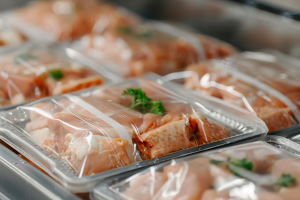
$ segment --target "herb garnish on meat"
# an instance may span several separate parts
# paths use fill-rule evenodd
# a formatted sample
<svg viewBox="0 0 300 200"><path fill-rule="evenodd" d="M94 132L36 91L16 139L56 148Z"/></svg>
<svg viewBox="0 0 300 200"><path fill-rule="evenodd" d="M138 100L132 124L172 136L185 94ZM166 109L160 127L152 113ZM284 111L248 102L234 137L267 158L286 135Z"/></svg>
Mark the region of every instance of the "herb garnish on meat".
<svg viewBox="0 0 300 200"><path fill-rule="evenodd" d="M62 78L63 78L63 72L62 74L61 70L51 70L53 71L49 71L49 73L50 77L56 81L57 81Z"/></svg>
<svg viewBox="0 0 300 200"><path fill-rule="evenodd" d="M127 89L123 91L122 95L128 95L132 97L132 103L130 107L130 108L145 114L146 113L151 113L159 115L163 115L165 111L165 109L163 105L162 104L161 100L157 101L154 101L150 98L146 96L146 95L140 88L136 89L131 88L127 88Z"/></svg>
<svg viewBox="0 0 300 200"><path fill-rule="evenodd" d="M296 179L292 177L292 175L291 174L287 174L283 173L280 178L278 178L275 184L275 185L279 185L285 187L289 187L293 184L295 183Z"/></svg>

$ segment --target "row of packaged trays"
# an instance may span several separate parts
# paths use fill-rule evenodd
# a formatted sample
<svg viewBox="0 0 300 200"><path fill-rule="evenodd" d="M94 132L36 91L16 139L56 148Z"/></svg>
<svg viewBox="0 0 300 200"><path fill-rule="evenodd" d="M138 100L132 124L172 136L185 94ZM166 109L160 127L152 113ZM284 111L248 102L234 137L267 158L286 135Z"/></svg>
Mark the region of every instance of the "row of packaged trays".
<svg viewBox="0 0 300 200"><path fill-rule="evenodd" d="M299 165L300 145L288 139L278 136L264 136L254 139L248 140L202 153L195 154L182 158L169 161L146 168L143 168L112 176L101 181L91 189L90 193L78 194L74 195L56 182L35 168L27 162L5 147L0 144L1 152L0 160L1 170L1 180L6 183L2 185L0 192L1 199L90 199L94 200L131 199L192 199L215 200L220 199L227 200L232 199L255 200L271 200L269 199L292 200L297 199L299 194Z"/></svg>
<svg viewBox="0 0 300 200"><path fill-rule="evenodd" d="M106 85L106 78L114 81L122 79L110 71L115 66L106 61L100 66L77 51L70 49L65 49L66 57L78 60L92 68L91 70L81 65L71 63L72 78L78 74L94 74L93 70L97 71L99 75L96 80L96 85L104 83L104 87L89 90L72 95L65 95L58 97L51 97L10 110L1 113L2 120L1 138L34 162L69 189L78 192L84 192L90 190L96 182L106 177L147 166L174 158L238 141L244 139L265 134L267 130L265 124L253 115L238 107L246 108L259 115L267 124L270 131L281 129L296 124L299 118L296 102L298 93L294 94L294 85L289 82L294 80L298 73L289 63L291 59L286 60L279 57L258 53L246 53L234 56L227 60L210 62L188 68L194 73L177 73L161 77L150 75L140 79L133 79L115 84ZM89 170L85 163L92 160L89 156L90 150L83 149L89 146L92 150L95 140L97 150L102 151L104 147L102 140L107 139L109 145L113 141L122 147L120 153L126 154L129 158L119 159L112 168L122 167L105 172L107 168L102 169L98 166ZM41 55L40 50L45 48L38 48L34 45L30 47L30 53L8 56L9 62L15 62L18 68L27 68L26 63L37 60L40 56L46 60L50 59ZM120 94L131 87L135 88L134 92L147 92L142 97L148 99L144 103L145 108L130 106L127 98ZM186 78L186 86L238 105L240 107L227 105L219 100L185 89L168 81L180 78ZM251 63L261 62L254 71L267 76L258 77L250 73L254 66L250 68L241 64L241 69L247 73L243 74L228 66L228 61L234 65L244 61ZM57 70L49 74L48 93L59 94L61 84L54 84L52 79L61 78ZM240 83L242 89L246 86L251 91L242 92L238 89L244 96L232 97L231 86L237 86ZM228 87L223 81L219 82L223 77L232 84L222 92L219 87L211 88L205 87L212 82ZM176 138L179 144L172 142L171 128L185 128ZM128 108L133 108L141 113L150 111L156 114L164 114L163 118L157 116L138 114ZM127 153L131 150L126 148L131 145L139 150L140 155ZM167 141L150 141L159 138L154 131L171 140ZM155 152L160 145L167 146L166 142L171 144L161 152ZM121 104L116 107L108 102L101 102L103 98ZM284 97L290 93L295 96L294 103ZM23 82L14 81L20 84L19 88L25 87L32 89ZM168 25L157 23L156 27L161 31L161 27L169 27ZM102 108L104 104L110 107L109 112ZM159 95L150 91L158 87ZM178 31L177 36L182 36L188 33ZM194 38L188 35L189 42L193 44ZM77 134L68 134L68 127ZM96 167L102 173L94 175ZM21 47L20 52L24 52L22 48L28 51L28 47ZM13 70L15 66L7 65L7 68ZM257 107L250 102L250 107L247 103L254 100ZM207 80L208 75L217 79ZM82 148L80 152L76 152L77 146ZM130 119L137 119L137 122L131 123ZM290 69L286 70L284 65L289 65ZM168 32L178 30L173 27ZM205 48L205 57L209 51ZM275 72L268 75L270 69ZM63 131L53 130L58 127ZM268 67L270 63L276 66ZM271 81L272 87L267 86ZM73 91L73 87L66 89ZM170 132L169 136L163 132ZM115 135L120 135L116 140ZM100 126L101 131L96 130ZM139 155L143 161L139 161ZM65 68L66 72L71 69ZM80 107L84 109L79 112ZM56 69L57 65L51 68ZM92 113L92 117L87 113ZM86 134L83 138L81 134Z"/></svg>

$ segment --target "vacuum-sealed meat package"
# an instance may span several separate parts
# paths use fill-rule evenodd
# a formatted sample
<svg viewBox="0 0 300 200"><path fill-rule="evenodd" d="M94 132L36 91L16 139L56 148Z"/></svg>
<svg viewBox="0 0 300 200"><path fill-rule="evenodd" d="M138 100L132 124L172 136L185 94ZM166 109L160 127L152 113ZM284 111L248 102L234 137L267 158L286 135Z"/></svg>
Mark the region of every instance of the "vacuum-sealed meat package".
<svg viewBox="0 0 300 200"><path fill-rule="evenodd" d="M20 9L15 12L14 22L25 30L32 31L29 30L31 25L47 33L53 41L71 41L91 32L95 24L98 30L100 29L109 29L119 25L133 24L139 22L139 17L135 16L124 9L118 8L113 5L95 0L87 0L83 1L79 0L59 0L49 1L46 0L42 1L36 1L32 2L26 7Z"/></svg>
<svg viewBox="0 0 300 200"><path fill-rule="evenodd" d="M18 104L44 97L72 92L101 84L107 80L99 73L78 61L69 58L62 49L48 46L43 46L32 43L19 49L13 50L0 55L0 105L1 107L14 104Z"/></svg>
<svg viewBox="0 0 300 200"><path fill-rule="evenodd" d="M216 60L193 65L188 68L186 73L181 77L186 76L184 85L186 87L223 100L229 103L246 109L255 114L265 122L268 127L270 132L290 127L299 122L299 101L297 97L298 91L300 85L297 77L300 73L299 69L290 67L286 67L275 60L274 56L260 53L248 53L232 56L223 60ZM256 58L246 58L250 56L256 56ZM272 60L262 60L268 58ZM175 76L175 74L168 77Z"/></svg>
<svg viewBox="0 0 300 200"><path fill-rule="evenodd" d="M131 79L121 82L73 94L67 94L41 100L1 113L2 120L15 127L17 132L13 133L11 128L1 128L0 134L8 134L19 134L23 141L23 145L16 141L9 141L10 144L16 144L17 148L24 147L21 152L32 156L28 150L28 146L38 146L36 152L42 152L49 156L45 160L35 155L35 159L40 159L42 169L51 175L57 173L61 180L74 184L83 184L87 182L96 181L96 177L108 176L110 170L114 173L119 173L125 170L134 169L186 154L198 151L202 149L211 148L244 138L259 135L266 133L267 129L262 121L251 115L249 119L238 116L232 117L231 113L225 114L210 110L216 107L204 107L189 101L155 82L156 79L146 77L141 79ZM64 163L73 171L72 180L54 170L55 166L47 169L46 160L50 158L56 160L60 165ZM76 178L84 179L76 183ZM4 141L11 140L5 136ZM87 183L86 187L91 187Z"/></svg>
<svg viewBox="0 0 300 200"><path fill-rule="evenodd" d="M148 72L152 72L163 75L184 69L188 65L203 60L214 58L222 58L230 55L234 53L235 49L230 45L202 35L188 32L184 30L165 23L155 22L146 22L132 25L121 24L113 29L96 32L85 36L80 40L74 43L72 48L98 61L102 64L121 76L126 77L133 77L140 76Z"/></svg>
<svg viewBox="0 0 300 200"><path fill-rule="evenodd" d="M160 199L219 200L230 200L234 199L243 200L296 200L300 194L299 183L299 168L300 162L299 158L285 149L290 149L299 153L299 145L280 137L269 137L262 141L253 141L249 143L229 147L176 160L152 167L136 174L122 179L116 176L109 180L107 179L100 183L93 189L94 199L100 199L104 197L119 200L147 200ZM282 149L276 147L276 145L283 145ZM273 147L272 143L275 143Z"/></svg>

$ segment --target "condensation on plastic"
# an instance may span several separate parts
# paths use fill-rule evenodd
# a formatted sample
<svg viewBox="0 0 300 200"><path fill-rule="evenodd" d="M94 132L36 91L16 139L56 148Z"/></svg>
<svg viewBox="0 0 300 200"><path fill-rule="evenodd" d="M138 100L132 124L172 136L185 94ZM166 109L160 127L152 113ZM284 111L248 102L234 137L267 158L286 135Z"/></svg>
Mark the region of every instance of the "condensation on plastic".
<svg viewBox="0 0 300 200"><path fill-rule="evenodd" d="M170 199L209 200L230 200L234 199L243 200L264 200L268 199L277 200L294 200L298 199L300 192L299 186L300 182L299 176L300 170L299 168L300 164L299 156L300 145L281 137L268 136L262 141L256 141L225 148L180 159L151 167L128 178L121 180L114 176L109 185L96 186L93 191L95 197L105 197L105 199L148 200ZM282 178L291 176L289 180Z"/></svg>
<svg viewBox="0 0 300 200"><path fill-rule="evenodd" d="M235 49L230 45L199 34L189 32L169 24L153 21L147 21L142 23L131 25L121 25L116 28L84 36L81 40L75 42L72 46L72 48L98 61L123 77L133 77L140 76L147 72L152 72L163 75L184 69L187 65L212 58L222 58L230 55L234 53Z"/></svg>
<svg viewBox="0 0 300 200"><path fill-rule="evenodd" d="M18 10L14 13L9 15L6 19L10 22L21 28L30 35L37 39L62 42L68 42L77 39L86 34L90 33L96 27L97 30L111 29L120 24L124 25L137 23L139 21L139 17L131 13L126 10L104 2L100 2L96 0L56 0L50 1L44 0L42 1L33 1L27 6Z"/></svg>
<svg viewBox="0 0 300 200"><path fill-rule="evenodd" d="M71 54L71 51L66 52L62 49L54 47L40 45L33 43L29 43L20 48L4 53L0 55L0 105L4 110L5 106L18 104L48 96L63 94L102 84L108 80L90 67L82 63L77 59L70 59L70 57L67 53Z"/></svg>
<svg viewBox="0 0 300 200"><path fill-rule="evenodd" d="M6 22L1 16L0 14L0 53L6 52L19 47L27 43L28 41L28 37L15 27Z"/></svg>
<svg viewBox="0 0 300 200"><path fill-rule="evenodd" d="M85 191L98 181L110 175L146 166L180 156L226 144L245 138L265 134L268 130L262 122L254 120L242 119L240 115L230 119L225 112L221 114L211 106L210 108L197 103L191 102L155 82L153 75L142 79L133 79L87 91L74 94L68 94L58 97L45 99L1 113L2 118L17 129L4 127L0 129L2 139L22 152L25 156L34 161L43 169L71 189ZM165 110L163 116L135 111L129 108L132 98L121 93L128 87L141 88L152 101L161 100ZM75 173L60 171L59 167L63 162ZM50 155L46 158L35 155L41 153ZM42 148L29 150L35 144ZM22 141L12 139L19 136Z"/></svg>
<svg viewBox="0 0 300 200"><path fill-rule="evenodd" d="M184 87L194 90L199 91L207 95L222 99L227 102L240 107L246 109L255 114L265 122L268 127L270 132L290 127L296 123L295 119L299 121L300 117L296 104L286 96L283 90L282 91L270 84L266 76L272 76L274 83L278 83L280 74L282 74L289 69L276 71L275 67L267 69L268 65L258 65L254 66L254 62L246 61L242 64L237 61L239 56L239 55L228 58L224 60L215 60L190 66L186 72L176 73L165 76L162 80L162 82L166 82L177 79L185 79ZM276 78L274 73L278 73ZM274 76L270 75L271 72ZM264 75L264 73L269 75Z"/></svg>

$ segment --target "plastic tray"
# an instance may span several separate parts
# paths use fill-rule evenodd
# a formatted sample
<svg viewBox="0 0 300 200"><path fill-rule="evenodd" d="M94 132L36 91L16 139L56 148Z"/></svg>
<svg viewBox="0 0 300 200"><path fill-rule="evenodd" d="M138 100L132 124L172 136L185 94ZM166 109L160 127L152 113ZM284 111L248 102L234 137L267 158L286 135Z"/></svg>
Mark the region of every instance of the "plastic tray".
<svg viewBox="0 0 300 200"><path fill-rule="evenodd" d="M124 173L129 171L148 166L175 158L198 152L232 143L238 141L253 137L257 137L263 135L267 132L267 128L258 118L248 119L242 117L216 108L214 104L207 103L204 105L193 103L178 95L176 96L188 102L189 102L198 110L208 118L212 118L215 121L226 126L229 130L229 134L231 137L196 147L174 153L168 155L145 161L138 162L124 167L89 176L85 176L80 178L65 164L37 145L24 135L23 130L8 121L3 119L4 112L0 113L2 117L0 120L0 138L35 163L44 170L51 176L63 184L67 188L76 192L84 192L88 191L99 181L111 176ZM111 85L116 87L128 84L133 86L138 83L138 79L129 79L119 83L112 83ZM154 81L160 77L153 74L148 74L144 79ZM87 91L76 93L85 94ZM5 113L10 113L10 111L6 111ZM243 116L245 113L240 112Z"/></svg>
<svg viewBox="0 0 300 200"><path fill-rule="evenodd" d="M15 49L11 49L11 50L4 53L8 53L12 51L27 50L34 50L35 48L39 48L44 49L52 53L58 57L61 57L67 60L72 60L76 62L80 63L93 70L103 77L104 82L102 85L106 83L121 81L123 79L122 78L108 70L103 67L85 56L81 54L80 54L73 50L65 47L54 44L39 44L35 42L28 42L16 50ZM33 101L28 101L17 104L16 104L0 107L0 111L4 110L8 110L16 107L22 105L26 104Z"/></svg>
<svg viewBox="0 0 300 200"><path fill-rule="evenodd" d="M131 173L114 176L106 179L97 184L93 190L90 194L90 198L93 200L124 200L124 198L120 197L121 196L111 190L110 187L119 182L125 180L133 175L137 176L144 173L144 171L138 170L140 171L131 172ZM300 153L300 145L297 144L285 138L276 136L267 136L259 138L258 138L239 143L232 145L229 147L244 143L255 142L267 143L267 145L271 145L276 147L289 154L291 154L291 157L299 157ZM153 167L156 169L162 168L161 167L171 163L171 161L157 165ZM200 155L204 155L208 153L219 152L223 151L221 150L223 149L216 150L205 153L200 153ZM188 157L185 157L184 160L191 158L194 158L198 156L198 154L194 155L192 155ZM177 161L182 160L181 158ZM124 187L126 187L125 184Z"/></svg>
<svg viewBox="0 0 300 200"><path fill-rule="evenodd" d="M78 200L80 199L68 191L56 182L32 166L24 160L19 157L14 153L2 145L0 143L0 178L1 182L0 193L0 199L3 200L12 199L33 200L44 199L42 200L51 199L59 199Z"/></svg>

